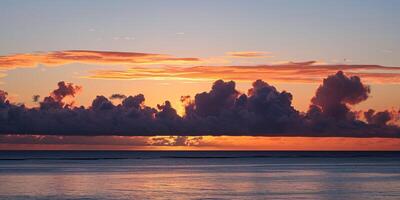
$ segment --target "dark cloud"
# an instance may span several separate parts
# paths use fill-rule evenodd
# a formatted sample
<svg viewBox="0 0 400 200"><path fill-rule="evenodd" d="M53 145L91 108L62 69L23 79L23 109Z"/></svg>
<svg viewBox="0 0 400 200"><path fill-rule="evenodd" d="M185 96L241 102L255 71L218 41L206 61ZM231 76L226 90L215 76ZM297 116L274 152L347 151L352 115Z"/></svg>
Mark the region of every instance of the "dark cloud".
<svg viewBox="0 0 400 200"><path fill-rule="evenodd" d="M45 97L43 101L41 102L40 103L40 108L43 109L59 109L63 107L68 107L72 106L74 102L73 101L68 103L63 101L66 97L75 97L75 95L83 88L80 86L75 85L72 83L65 83L64 81L60 81L58 84L58 88L52 91L49 96ZM34 98L39 98L35 96L34 96Z"/></svg>
<svg viewBox="0 0 400 200"><path fill-rule="evenodd" d="M143 94L139 94L135 96L130 96L126 98L122 101L122 105L127 108L134 107L132 108L139 109L144 104L145 98Z"/></svg>
<svg viewBox="0 0 400 200"><path fill-rule="evenodd" d="M58 101L59 101L63 100L66 96L70 96L75 97L75 94L81 90L82 88L81 86L77 86L71 83L65 83L64 81L60 81L58 84L58 88L54 90L51 94L52 97Z"/></svg>
<svg viewBox="0 0 400 200"><path fill-rule="evenodd" d="M122 94L113 94L108 98L113 99L125 99L126 97L126 95Z"/></svg>
<svg viewBox="0 0 400 200"><path fill-rule="evenodd" d="M0 135L0 144L40 144L51 145L58 144L93 145L116 145L139 146L145 146L150 145L148 142L149 138L140 136L136 137L130 137L108 136L60 136L38 135Z"/></svg>
<svg viewBox="0 0 400 200"><path fill-rule="evenodd" d="M343 72L339 71L334 75L329 76L323 80L323 84L317 89L316 94L311 101L313 105L319 107L324 115L340 120L352 116L349 116L350 109L347 105L353 105L361 102L367 99L370 92L370 88L362 83L359 77L355 76L349 77L345 76Z"/></svg>
<svg viewBox="0 0 400 200"><path fill-rule="evenodd" d="M95 111L102 110L110 110L114 108L114 106L111 101L109 101L106 97L102 96L96 96L96 98L92 101L91 108L91 109Z"/></svg>
<svg viewBox="0 0 400 200"><path fill-rule="evenodd" d="M375 110L371 109L370 109L366 112L364 112L364 116L368 123L380 126L385 126L392 118L391 113L388 111L375 112Z"/></svg>
<svg viewBox="0 0 400 200"><path fill-rule="evenodd" d="M60 145L58 144L67 145L109 145L132 146L196 146L202 144L202 137L175 136L150 137L138 136L128 136L124 137L118 136L65 136L43 135L0 135L0 144L31 144L54 145Z"/></svg>
<svg viewBox="0 0 400 200"><path fill-rule="evenodd" d="M400 137L400 129L398 126L386 125L387 122L391 120L392 117L388 111L384 111L376 113L374 110L370 110L364 113L364 117L368 123L360 120L357 113L350 110L350 106L354 105L366 100L369 96L370 91L370 87L362 83L359 77L355 76L347 77L341 70L334 75L329 76L323 80L323 84L319 86L314 97L312 98L310 107L304 119L306 130L312 133L316 133L315 136L362 137Z"/></svg>
<svg viewBox="0 0 400 200"><path fill-rule="evenodd" d="M213 85L210 91L197 94L192 98L183 95L181 99L185 106L185 116L179 116L168 100L154 108L145 105L145 98L142 94L127 96L118 93L119 97L126 97L116 105L109 98L100 95L95 98L89 107L76 107L71 103L66 101L73 98L82 88L71 83L60 82L57 89L52 92L40 102L38 108L28 108L23 105L17 105L10 103L7 99L7 92L0 91L0 133L4 135L11 135L90 136L164 136L175 135L176 140L172 141L168 138L154 139L153 144L159 144L178 145L195 143L201 140L188 136L220 135L277 136L334 137L400 137L400 127L388 123L393 117L385 111L369 111L364 114L365 122L357 118L356 113L351 111L351 106L367 99L370 92L369 87L361 82L360 78L353 76L349 77L339 72L326 78L317 90L316 95L312 98L310 108L306 113L301 113L292 106L292 95L285 91L279 91L273 86L261 80L256 80L246 94L240 93L236 88L235 82L218 80Z"/></svg>
<svg viewBox="0 0 400 200"><path fill-rule="evenodd" d="M32 101L36 103L37 101L38 103L40 99L40 95L33 95L32 97Z"/></svg>
<svg viewBox="0 0 400 200"><path fill-rule="evenodd" d="M188 101L190 102L186 107L186 115L183 120L185 125L190 125L186 130L200 134L208 133L214 135L271 135L288 134L298 126L300 126L301 122L299 112L294 109L291 104L292 99L292 95L286 91L280 92L274 87L260 80L255 81L252 88L248 92L248 94L240 94L235 88L235 82L224 82L220 80L215 82L210 92L204 92L196 95L194 101ZM187 102L187 97L183 98Z"/></svg>
<svg viewBox="0 0 400 200"><path fill-rule="evenodd" d="M290 127L294 127L298 125L298 121L300 117L298 111L296 111L292 105L292 95L285 91L280 92L274 87L261 80L258 80L253 83L253 88L249 89L248 93L247 106L245 102L244 104L249 112L254 114L256 116L256 120L250 119L249 123L253 123L256 122L254 129L261 133L265 131L278 133L281 132L286 132L290 131ZM244 102L244 95L243 100Z"/></svg>
<svg viewBox="0 0 400 200"><path fill-rule="evenodd" d="M195 108L195 113L200 116L218 116L224 110L229 109L233 109L235 101L239 93L235 88L235 82L231 81L227 82L221 81L223 80L219 80L214 83L210 92L204 92L196 95L194 100Z"/></svg>
<svg viewBox="0 0 400 200"><path fill-rule="evenodd" d="M0 90L0 105L5 103L8 95L8 93L2 90Z"/></svg>

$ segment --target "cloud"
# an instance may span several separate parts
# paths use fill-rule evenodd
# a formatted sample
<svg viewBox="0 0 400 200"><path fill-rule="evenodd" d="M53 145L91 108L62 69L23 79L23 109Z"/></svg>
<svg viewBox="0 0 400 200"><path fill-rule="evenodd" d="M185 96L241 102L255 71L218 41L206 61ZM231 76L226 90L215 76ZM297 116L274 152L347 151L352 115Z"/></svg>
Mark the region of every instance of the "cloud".
<svg viewBox="0 0 400 200"><path fill-rule="evenodd" d="M115 93L117 94L112 94L109 98L113 100L114 99L126 99L126 95L122 94Z"/></svg>
<svg viewBox="0 0 400 200"><path fill-rule="evenodd" d="M349 77L345 76L343 72L339 71L334 75L332 75L327 78L323 80L323 84L317 89L316 94L311 100L312 106L316 106L321 109L323 114L337 119L344 119L348 116L350 109L348 105L352 105L357 104L367 99L370 92L370 88L362 83L359 77L355 76Z"/></svg>
<svg viewBox="0 0 400 200"><path fill-rule="evenodd" d="M8 93L2 90L0 90L0 104L4 104L6 101L8 94Z"/></svg>
<svg viewBox="0 0 400 200"><path fill-rule="evenodd" d="M371 137L394 138L400 137L400 127L386 122L393 120L395 116L385 114L385 111L368 111L365 115L366 121L359 120L357 113L351 110L351 106L366 100L370 91L369 87L363 83L359 77L349 76L340 71L327 77L319 87L311 101L310 108L306 113L299 112L292 105L292 95L286 91L278 91L275 87L264 81L260 80L255 80L246 94L237 91L235 81L215 81L210 91L202 92L195 95L193 99L188 96L183 96L182 101L185 105L185 116L179 116L168 100L154 108L145 105L145 98L143 94L129 95L116 105L106 97L100 95L95 98L89 107L77 107L65 101L72 98L80 91L81 87L71 83L59 82L58 87L40 102L38 107L28 108L23 105L11 104L5 91L0 92L0 134L7 135L39 135L62 136L179 136L173 144L167 139L155 139L153 144L169 144L173 145L191 143L186 136L224 135L237 136L275 136L322 137Z"/></svg>
<svg viewBox="0 0 400 200"><path fill-rule="evenodd" d="M127 41L131 40L135 40L135 37L125 36L120 37L116 36L118 37L113 37L113 40L127 40Z"/></svg>
<svg viewBox="0 0 400 200"><path fill-rule="evenodd" d="M293 62L280 64L270 65L240 66L216 66L174 67L168 66L159 68L143 67L133 67L129 69L121 70L94 70L87 78L100 79L133 80L131 79L149 79L153 80L168 79L206 80L214 80L219 79L241 81L253 81L256 79L261 79L270 82L309 83L318 83L325 77L338 71L342 71L351 76L358 76L371 83L400 83L400 67L388 67L376 65L318 64L312 60L308 62L294 63Z"/></svg>
<svg viewBox="0 0 400 200"><path fill-rule="evenodd" d="M140 146L144 146L148 145L148 137L131 137L109 136L64 136L42 135L0 135L0 143L3 144L44 144L48 145L55 144L73 144L96 145L119 145Z"/></svg>
<svg viewBox="0 0 400 200"><path fill-rule="evenodd" d="M229 61L228 57L264 57L270 54L267 52L249 51L239 52L228 52L228 56L201 59L194 57L175 57L170 55L162 54L130 52L106 51L82 50L67 50L63 51L58 51L18 54L0 56L0 78L6 75L7 70L18 68L33 68L40 64L48 66L58 66L68 64L77 63L97 65L116 65L131 66L128 68L119 70L111 69L95 70L82 78L127 80L139 79L163 80L168 79L198 81L223 79L224 80L247 81L253 81L256 79L261 79L273 83L279 82L304 83L316 83L321 81L325 77L338 71L342 71L351 76L358 76L371 83L400 83L400 67L389 67L378 65L321 64L315 61L299 62L291 62L275 64L255 65L228 65ZM164 65L160 67L149 66L145 67L147 65ZM210 66L212 65L224 65L222 66Z"/></svg>
<svg viewBox="0 0 400 200"><path fill-rule="evenodd" d="M132 146L197 146L202 144L202 137L176 136L162 136L154 137L132 136L75 136L41 135L0 135L0 144L32 144L55 145L59 144L66 145L109 145Z"/></svg>
<svg viewBox="0 0 400 200"><path fill-rule="evenodd" d="M197 146L202 145L202 139L204 139L200 136L196 137L182 136L173 136L163 137L157 136L159 137L153 137L149 138L148 143L149 144L153 146Z"/></svg>
<svg viewBox="0 0 400 200"><path fill-rule="evenodd" d="M193 103L193 105L189 105L185 108L190 108L194 107L194 109L187 109L187 114L190 115L193 110L196 114L200 116L216 116L220 114L224 109L230 109L234 107L235 101L240 93L235 89L235 82L231 81L227 82L221 81L223 80L219 80L214 83L210 92L205 92L197 94Z"/></svg>
<svg viewBox="0 0 400 200"><path fill-rule="evenodd" d="M198 58L181 58L163 54L152 54L148 53L126 52L104 51L79 50L68 50L64 51L57 51L38 53L5 55L7 56L0 56L0 70L8 70L18 68L31 67L35 67L39 64L50 66L55 66L76 63L90 64L115 65L124 65L147 64L171 64L194 63L201 60Z"/></svg>
<svg viewBox="0 0 400 200"><path fill-rule="evenodd" d="M40 108L43 109L55 109L65 107L63 106L68 107L72 106L74 102L73 101L68 103L69 102L62 101L67 97L75 97L76 94L81 91L82 87L81 86L77 86L72 83L65 83L64 81L60 81L58 84L58 88L52 91L49 96L44 98L44 99L40 104ZM34 98L38 98L40 97L34 96Z"/></svg>
<svg viewBox="0 0 400 200"><path fill-rule="evenodd" d="M389 111L385 110L386 111L375 112L375 110L371 109L370 109L366 112L364 112L364 116L368 123L371 124L377 125L379 126L383 126L387 124L393 117Z"/></svg>
<svg viewBox="0 0 400 200"><path fill-rule="evenodd" d="M246 58L255 58L266 57L271 54L269 52L257 51L239 51L235 52L227 52L226 54L233 57Z"/></svg>
<svg viewBox="0 0 400 200"><path fill-rule="evenodd" d="M37 101L38 103L40 99L40 95L33 95L32 97L32 101L36 103Z"/></svg>
<svg viewBox="0 0 400 200"><path fill-rule="evenodd" d="M196 95L193 101L186 106L186 114L183 120L188 124L187 130L191 130L194 134L211 133L214 135L260 135L273 136L277 134L289 134L297 129L301 120L299 112L294 109L291 104L292 97L290 93L284 91L280 92L274 87L259 79L253 83L253 87L249 90L247 94L240 94L235 88L235 84L233 81L227 82L220 80L215 82L212 88L209 92L204 92ZM298 132L294 134L304 134Z"/></svg>

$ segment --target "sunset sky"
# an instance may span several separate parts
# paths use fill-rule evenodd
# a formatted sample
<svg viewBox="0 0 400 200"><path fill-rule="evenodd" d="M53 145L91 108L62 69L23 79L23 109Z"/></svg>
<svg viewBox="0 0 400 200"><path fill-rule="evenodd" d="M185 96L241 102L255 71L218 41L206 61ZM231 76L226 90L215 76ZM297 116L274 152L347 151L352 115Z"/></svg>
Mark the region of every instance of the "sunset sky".
<svg viewBox="0 0 400 200"><path fill-rule="evenodd" d="M87 109L93 109L92 101L99 95L106 97L116 106L122 103L124 97L114 99L108 98L114 94L122 94L126 96L144 94L145 105L154 108L169 100L179 116L185 118L185 108L188 102L182 102L180 97L189 95L193 104L196 95L206 91L209 95L214 82L220 79L234 82L238 94L257 95L248 91L258 78L277 88L277 96L284 90L293 94L291 104L303 119L312 104L320 106L324 115L324 103L318 104L317 88L326 88L322 81L329 76L336 80L344 78L335 73L344 71L345 81L354 76L361 78L362 86L370 86L370 91L364 91L368 98L361 95L351 100L354 95L344 96L338 103L350 109L348 113L360 115L357 119L374 128L370 136L356 136L349 134L347 129L338 129L337 135L330 132L326 137L318 137L317 133L298 133L286 132L268 137L268 132L230 134L216 132L212 128L212 134L187 133L181 136L166 134L131 134L100 134L60 133L52 129L49 133L23 132L0 127L0 149L110 149L181 150L185 149L200 150L214 149L228 150L400 150L400 130L398 126L400 101L400 1L394 0L378 1L292 1L286 0L266 1L61 1L4 1L0 2L0 90L7 92L6 99L14 105L25 104L26 109L38 109L45 97L50 96L57 100L57 83L65 80L66 86L76 87L72 93L63 95L60 100L67 109L83 106ZM363 114L370 109L390 113L390 118L382 124L367 122ZM1 111L2 116L11 116L8 111ZM333 127L340 127L341 122L335 121ZM37 101L32 100L34 95L39 95ZM202 115L199 109L194 114ZM383 137L377 134L381 129ZM329 92L320 94L330 96ZM22 130L41 130L28 128Z"/></svg>

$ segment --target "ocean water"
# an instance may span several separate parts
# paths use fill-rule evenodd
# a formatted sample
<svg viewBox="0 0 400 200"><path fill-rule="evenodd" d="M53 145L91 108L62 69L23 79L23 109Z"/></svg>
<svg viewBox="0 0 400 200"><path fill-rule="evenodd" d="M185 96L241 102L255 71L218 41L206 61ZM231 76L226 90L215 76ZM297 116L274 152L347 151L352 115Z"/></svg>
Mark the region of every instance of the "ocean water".
<svg viewBox="0 0 400 200"><path fill-rule="evenodd" d="M153 151L149 152L131 151L0 151L0 199L101 199L242 199L385 199L400 199L400 152L298 152L294 151L284 152L267 151L263 152L220 152L216 151L196 152Z"/></svg>

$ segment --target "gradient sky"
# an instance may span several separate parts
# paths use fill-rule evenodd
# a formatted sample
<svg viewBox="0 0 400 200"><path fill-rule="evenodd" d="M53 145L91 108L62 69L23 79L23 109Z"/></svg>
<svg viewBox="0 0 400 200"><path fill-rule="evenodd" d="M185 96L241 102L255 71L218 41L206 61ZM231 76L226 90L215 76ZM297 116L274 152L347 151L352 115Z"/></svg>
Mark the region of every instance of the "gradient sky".
<svg viewBox="0 0 400 200"><path fill-rule="evenodd" d="M289 78L275 79L283 73L277 70L274 75L257 77L275 85L279 90L286 90L294 94L293 104L297 110L306 111L318 85L332 71L321 68L317 76L306 73L306 69L322 65L334 66L375 65L380 67L358 71L347 70L351 73L356 73L372 87L371 98L352 108L356 110L378 109L398 109L400 100L400 71L395 68L400 67L400 1L395 0L375 1L371 0L315 1L310 0L298 1L281 0L276 1L90 1L21 1L1 0L0 5L0 55L5 59L21 58L34 64L19 64L10 65L0 60L0 88L8 92L10 100L33 106L32 96L38 94L44 97L55 88L58 81L62 80L83 86L83 91L76 97L76 104L88 106L97 94L108 96L114 93L133 94L144 93L147 105L154 106L168 98L179 112L184 112L179 100L182 95L190 95L209 90L213 81L220 78L236 80L239 91L246 92L252 81L243 74L239 77L233 74L205 73L195 77L172 74L171 66L192 73L194 66L220 67L224 69L228 66L284 65L290 62L316 61L310 65L304 64L298 66L299 74L291 74ZM372 145L370 149L400 149L400 141L396 139L347 139L339 138L323 139L303 138L255 139L251 137L243 139L232 137L223 138L209 137L204 148L209 149L324 149L323 145L313 145L316 139L331 149L365 149L365 143ZM49 64L47 55L67 50L81 50L162 54L161 60L141 61L126 63L121 61L63 60L49 59L56 64ZM0 144L4 148L37 148L30 144ZM152 70L165 70L168 76L156 77ZM122 146L116 145L112 148L136 148L128 145ZM120 74L129 74L128 80ZM38 53L39 57L27 57ZM148 75L138 78L143 73ZM299 78L310 78L305 81Z"/></svg>

